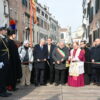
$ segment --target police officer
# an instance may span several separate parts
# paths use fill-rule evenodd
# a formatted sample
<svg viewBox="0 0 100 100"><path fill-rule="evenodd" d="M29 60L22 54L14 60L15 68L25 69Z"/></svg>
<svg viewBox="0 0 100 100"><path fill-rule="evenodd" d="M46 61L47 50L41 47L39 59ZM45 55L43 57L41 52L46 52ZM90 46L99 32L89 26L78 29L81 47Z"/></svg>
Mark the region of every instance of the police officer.
<svg viewBox="0 0 100 100"><path fill-rule="evenodd" d="M6 90L6 82L7 78L6 80L7 76L7 68L8 70L7 66L8 68L9 58L9 51L7 43L8 45L7 40L6 34L7 32L5 27L0 27L0 96L3 97L7 97L11 95L11 93L8 93Z"/></svg>

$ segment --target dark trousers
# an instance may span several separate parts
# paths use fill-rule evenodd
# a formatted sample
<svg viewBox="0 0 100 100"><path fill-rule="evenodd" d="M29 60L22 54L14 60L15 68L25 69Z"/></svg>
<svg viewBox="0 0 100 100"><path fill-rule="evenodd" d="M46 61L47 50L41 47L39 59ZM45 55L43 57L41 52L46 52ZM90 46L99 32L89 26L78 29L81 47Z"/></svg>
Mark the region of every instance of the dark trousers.
<svg viewBox="0 0 100 100"><path fill-rule="evenodd" d="M55 82L58 84L65 84L65 80L66 76L65 77L66 73L66 70L64 69L65 70L61 70L55 69Z"/></svg>
<svg viewBox="0 0 100 100"><path fill-rule="evenodd" d="M53 83L55 78L55 74L54 65L52 65L50 69L50 83Z"/></svg>
<svg viewBox="0 0 100 100"><path fill-rule="evenodd" d="M67 68L66 71L65 78L65 82L68 82L68 78L69 72L69 68Z"/></svg>
<svg viewBox="0 0 100 100"><path fill-rule="evenodd" d="M44 79L45 69L40 69L36 68L35 71L35 84L44 84Z"/></svg>
<svg viewBox="0 0 100 100"><path fill-rule="evenodd" d="M55 76L55 70L53 62L51 59L48 60L49 64L49 82L52 83L54 82Z"/></svg>
<svg viewBox="0 0 100 100"><path fill-rule="evenodd" d="M100 68L95 68L96 76L96 83L100 84Z"/></svg>
<svg viewBox="0 0 100 100"><path fill-rule="evenodd" d="M6 92L6 84L7 76L7 72L6 68L2 68L4 69L0 69L0 93L2 93Z"/></svg>
<svg viewBox="0 0 100 100"><path fill-rule="evenodd" d="M92 77L91 78L92 82L99 84L100 84L100 68L97 68L93 67L92 70Z"/></svg>
<svg viewBox="0 0 100 100"><path fill-rule="evenodd" d="M92 73L91 80L94 84L95 83L97 79L96 76L96 70L93 66L92 69Z"/></svg>
<svg viewBox="0 0 100 100"><path fill-rule="evenodd" d="M84 75L84 77L85 85L89 85L90 83L90 74L89 76L86 72Z"/></svg>
<svg viewBox="0 0 100 100"><path fill-rule="evenodd" d="M12 86L13 90L14 89L16 88L17 80L16 73L14 69L10 66L8 67L7 78L7 86Z"/></svg>

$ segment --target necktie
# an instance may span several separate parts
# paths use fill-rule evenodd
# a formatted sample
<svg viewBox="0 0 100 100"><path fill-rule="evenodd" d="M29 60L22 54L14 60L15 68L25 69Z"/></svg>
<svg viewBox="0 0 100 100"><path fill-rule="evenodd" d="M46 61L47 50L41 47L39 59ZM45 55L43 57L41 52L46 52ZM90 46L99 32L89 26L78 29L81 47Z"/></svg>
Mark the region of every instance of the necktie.
<svg viewBox="0 0 100 100"><path fill-rule="evenodd" d="M43 46L41 46L41 50L43 50Z"/></svg>

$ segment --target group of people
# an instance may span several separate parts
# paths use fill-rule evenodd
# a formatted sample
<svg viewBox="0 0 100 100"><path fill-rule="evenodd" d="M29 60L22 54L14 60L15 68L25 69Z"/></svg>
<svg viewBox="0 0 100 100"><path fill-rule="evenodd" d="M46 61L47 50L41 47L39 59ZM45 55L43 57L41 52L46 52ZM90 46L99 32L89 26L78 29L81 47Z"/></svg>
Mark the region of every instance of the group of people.
<svg viewBox="0 0 100 100"><path fill-rule="evenodd" d="M64 42L60 41L56 45L52 43L52 38L49 37L47 40L43 39L40 40L39 44L35 45L35 46L27 40L24 41L23 44L18 47L17 46L14 40L16 37L16 30L8 29L4 28L6 27L1 27L0 30L0 96L3 97L7 97L11 95L12 94L7 91L15 91L19 89L15 87L19 81L22 87L23 86L28 86L32 83L36 86L47 85L48 83L51 84L55 84L55 86L62 85L68 85L74 87L78 87L86 85L88 85L92 83L99 86L100 84L100 39L96 39L91 47L88 47L86 41L76 42L73 43L72 47L70 47L66 46Z"/></svg>
<svg viewBox="0 0 100 100"><path fill-rule="evenodd" d="M21 63L19 55L17 46L14 40L16 37L16 30L8 29L5 27L0 27L0 96L3 97L7 97L11 95L13 95L7 91L15 91L17 90L16 85L17 85L17 81L21 79L20 78L22 77L22 72Z"/></svg>
<svg viewBox="0 0 100 100"><path fill-rule="evenodd" d="M80 43L76 42L73 43L73 49L70 50L69 60L68 58L68 60L70 64L69 71L68 80L68 84L69 86L78 87L91 84L95 85L100 86L100 39L96 39L93 43L93 45L91 46L87 46L89 45L85 42L87 41L81 41Z"/></svg>

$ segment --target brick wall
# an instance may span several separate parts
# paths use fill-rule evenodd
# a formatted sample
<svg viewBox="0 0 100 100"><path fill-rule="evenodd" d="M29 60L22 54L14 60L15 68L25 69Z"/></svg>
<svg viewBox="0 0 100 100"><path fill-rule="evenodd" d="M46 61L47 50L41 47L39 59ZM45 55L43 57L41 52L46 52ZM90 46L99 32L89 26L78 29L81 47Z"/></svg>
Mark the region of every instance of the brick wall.
<svg viewBox="0 0 100 100"><path fill-rule="evenodd" d="M24 37L23 32L25 35L26 31L25 28L26 26L27 18L25 18L25 13L28 13L29 14L29 2L27 2L28 4L26 5L28 5L26 8L23 4L22 6L22 0L8 0L9 2L10 18L14 18L12 19L16 20L17 24L18 40L22 42L23 41L25 36Z"/></svg>

